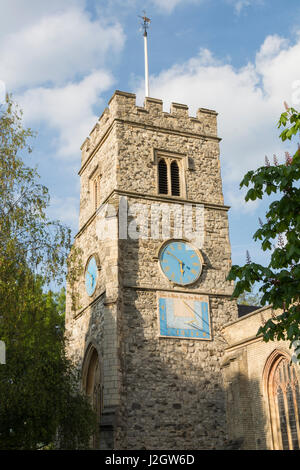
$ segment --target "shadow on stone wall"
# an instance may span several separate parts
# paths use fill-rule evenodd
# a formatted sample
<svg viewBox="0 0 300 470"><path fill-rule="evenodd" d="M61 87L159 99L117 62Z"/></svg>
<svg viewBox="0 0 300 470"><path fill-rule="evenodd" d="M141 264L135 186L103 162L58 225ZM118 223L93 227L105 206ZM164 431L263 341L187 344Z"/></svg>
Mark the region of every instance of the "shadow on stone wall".
<svg viewBox="0 0 300 470"><path fill-rule="evenodd" d="M107 338L105 338L105 323L112 323L111 319L106 317L110 316L110 311L105 308L106 297L104 292L91 307L90 318L85 333L84 349L85 353L80 364L77 365L80 372L80 381L83 392L86 393L88 388L90 389L90 399L95 410L98 416L98 429L91 441L92 448L104 450L108 450L113 449L114 441L114 434L116 411L114 408L105 406L104 395L104 364L109 358L105 350L105 340L107 343ZM96 351L98 356L99 369L91 369L91 350Z"/></svg>
<svg viewBox="0 0 300 470"><path fill-rule="evenodd" d="M102 370L109 363L110 358L106 348L108 334L104 326L115 322L118 368L115 386L120 398L119 407L108 408L104 400L100 422L100 449L140 449L159 450L226 449L239 448L241 444L240 439L229 439L227 434L226 415L226 398L221 370L221 363L226 345L220 333L225 319L219 319L217 312L222 299L214 299L214 304L210 306L213 337L213 341L203 341L162 338L158 335L156 290L134 289L141 281L141 269L153 269L153 259L145 254L145 250L155 253L160 242L148 241L152 246L143 246L144 240L119 240L119 294L116 300L104 298L102 308L97 304L92 307L92 313L85 340L85 350L95 340ZM100 321L100 316L106 316L105 321ZM107 303L111 301L113 306L108 308Z"/></svg>
<svg viewBox="0 0 300 470"><path fill-rule="evenodd" d="M267 439L266 432L268 425L268 419L266 415L261 388L261 384L256 380L249 380L245 374L230 371L223 368L225 380L226 396L226 405L228 429L229 438L232 444L232 448L244 450L267 450Z"/></svg>
<svg viewBox="0 0 300 470"><path fill-rule="evenodd" d="M123 340L119 355L122 372L121 395L120 409L118 413L115 448L120 449L162 449L166 450L187 449L221 449L231 445L226 434L225 395L220 368L220 362L224 349L224 342L216 338L221 327L215 317L213 328L215 337L214 341L199 341L162 338L158 336L156 291L125 288L120 299L120 318L119 333ZM141 240L120 241L120 269L121 283L126 285L129 281L133 286L139 283L141 273L138 267L142 265L147 269L146 261L141 260L144 249ZM123 265L129 268L122 270Z"/></svg>

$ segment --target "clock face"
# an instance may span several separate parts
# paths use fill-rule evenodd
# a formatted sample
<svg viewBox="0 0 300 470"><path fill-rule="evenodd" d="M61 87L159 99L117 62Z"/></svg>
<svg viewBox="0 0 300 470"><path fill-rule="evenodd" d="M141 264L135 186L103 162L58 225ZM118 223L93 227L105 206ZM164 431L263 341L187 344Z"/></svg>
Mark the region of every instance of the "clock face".
<svg viewBox="0 0 300 470"><path fill-rule="evenodd" d="M173 282L180 285L185 285L193 283L199 278L202 270L202 262L200 256L199 251L189 243L184 241L171 241L166 244L161 253L159 259L160 265L163 272L168 279Z"/></svg>
<svg viewBox="0 0 300 470"><path fill-rule="evenodd" d="M89 296L91 296L95 291L97 282L98 274L98 268L96 260L94 256L90 258L90 259L87 266L85 276L85 280L86 290Z"/></svg>

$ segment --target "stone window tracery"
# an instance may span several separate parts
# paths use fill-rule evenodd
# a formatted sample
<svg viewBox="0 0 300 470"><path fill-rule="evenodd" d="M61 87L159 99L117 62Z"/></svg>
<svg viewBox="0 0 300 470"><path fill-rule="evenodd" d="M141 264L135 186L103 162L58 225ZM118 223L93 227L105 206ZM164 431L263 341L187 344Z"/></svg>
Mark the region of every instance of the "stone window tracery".
<svg viewBox="0 0 300 470"><path fill-rule="evenodd" d="M268 377L268 390L270 410L272 428L273 434L274 448L286 450L299 450L300 446L300 408L299 379L294 365L290 363L290 358L284 355L277 355L270 369Z"/></svg>

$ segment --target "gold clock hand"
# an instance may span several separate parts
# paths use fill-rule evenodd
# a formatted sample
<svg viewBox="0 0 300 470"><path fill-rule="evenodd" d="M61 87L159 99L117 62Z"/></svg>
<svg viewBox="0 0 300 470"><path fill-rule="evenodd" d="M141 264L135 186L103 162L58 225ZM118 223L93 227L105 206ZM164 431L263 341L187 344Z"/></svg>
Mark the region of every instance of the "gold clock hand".
<svg viewBox="0 0 300 470"><path fill-rule="evenodd" d="M180 270L182 276L184 273L183 266L183 262L176 257L175 255L170 252L168 252L166 253L174 257L180 264Z"/></svg>
<svg viewBox="0 0 300 470"><path fill-rule="evenodd" d="M92 280L92 285L94 281L94 276L92 276L87 270L87 273L90 277Z"/></svg>
<svg viewBox="0 0 300 470"><path fill-rule="evenodd" d="M181 264L182 264L182 261L178 259L175 255L170 252L168 252L166 253L172 256Z"/></svg>

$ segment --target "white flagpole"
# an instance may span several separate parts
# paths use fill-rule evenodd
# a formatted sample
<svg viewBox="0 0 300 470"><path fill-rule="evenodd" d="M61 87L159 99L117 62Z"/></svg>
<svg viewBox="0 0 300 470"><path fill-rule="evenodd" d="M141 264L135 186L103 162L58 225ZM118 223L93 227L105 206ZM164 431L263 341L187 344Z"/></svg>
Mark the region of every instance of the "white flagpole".
<svg viewBox="0 0 300 470"><path fill-rule="evenodd" d="M149 97L149 78L148 59L148 53L147 36L147 32L145 29L144 36L144 42L145 60L145 96L148 97Z"/></svg>
<svg viewBox="0 0 300 470"><path fill-rule="evenodd" d="M148 17L147 19L145 12L144 11L144 16L140 17L143 21L142 25L144 32L144 45L145 65L145 97L149 97L149 75L148 56L148 42L147 38L148 38L147 34L147 30L151 21Z"/></svg>

